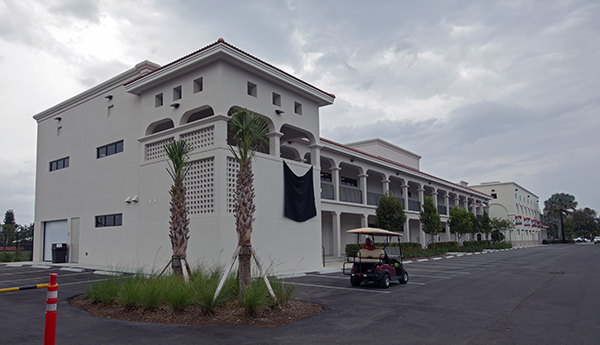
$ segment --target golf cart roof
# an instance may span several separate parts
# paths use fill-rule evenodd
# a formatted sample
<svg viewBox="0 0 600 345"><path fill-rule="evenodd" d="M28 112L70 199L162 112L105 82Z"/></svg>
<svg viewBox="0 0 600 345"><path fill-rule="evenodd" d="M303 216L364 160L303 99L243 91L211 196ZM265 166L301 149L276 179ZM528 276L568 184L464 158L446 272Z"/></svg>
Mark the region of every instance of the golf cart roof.
<svg viewBox="0 0 600 345"><path fill-rule="evenodd" d="M404 235L403 234L382 229L365 227L367 228L361 228L349 230L348 229L347 233L358 234L370 235L375 236L395 236L399 237Z"/></svg>

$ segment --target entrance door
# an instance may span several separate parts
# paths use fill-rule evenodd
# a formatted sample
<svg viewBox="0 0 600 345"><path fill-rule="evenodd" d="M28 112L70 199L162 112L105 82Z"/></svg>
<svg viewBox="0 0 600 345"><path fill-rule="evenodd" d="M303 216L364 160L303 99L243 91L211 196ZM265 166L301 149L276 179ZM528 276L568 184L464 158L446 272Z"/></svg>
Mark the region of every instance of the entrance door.
<svg viewBox="0 0 600 345"><path fill-rule="evenodd" d="M71 240L69 251L69 261L72 263L78 263L79 261L78 256L79 258L79 234L80 218L71 218L71 232L70 236Z"/></svg>
<svg viewBox="0 0 600 345"><path fill-rule="evenodd" d="M44 224L44 246L43 261L52 261L52 243L68 243L68 235L67 220L62 220L58 221L46 222Z"/></svg>

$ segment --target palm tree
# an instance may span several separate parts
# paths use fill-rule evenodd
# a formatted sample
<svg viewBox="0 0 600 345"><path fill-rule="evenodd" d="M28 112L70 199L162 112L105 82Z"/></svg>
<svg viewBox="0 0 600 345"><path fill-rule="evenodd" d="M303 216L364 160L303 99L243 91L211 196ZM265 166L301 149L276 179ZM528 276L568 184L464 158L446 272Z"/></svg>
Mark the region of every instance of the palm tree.
<svg viewBox="0 0 600 345"><path fill-rule="evenodd" d="M255 209L252 165L252 161L258 148L270 144L267 138L268 126L264 119L245 109L240 109L233 113L229 122L229 127L234 142L229 144L229 148L240 167L236 181L236 200L234 211L236 219L236 230L238 237L238 244L241 248L238 254L238 276L241 294L251 282L251 258L252 254L251 239L253 216Z"/></svg>
<svg viewBox="0 0 600 345"><path fill-rule="evenodd" d="M189 237L189 218L187 213L186 200L186 188L184 184L184 180L190 167L189 163L189 153L194 149L190 145L183 140L178 141L172 141L164 145L164 149L166 154L169 159L169 166L167 170L173 181L170 191L171 200L170 203L170 229L169 236L171 241L173 253L171 262L174 273L178 275L182 274L181 260L186 260L187 245Z"/></svg>
<svg viewBox="0 0 600 345"><path fill-rule="evenodd" d="M559 234L564 242L565 238L563 223L563 217L571 213L570 210L575 210L577 206L577 202L575 201L575 197L569 194L563 193L554 193L549 199L544 202L544 213L554 217L558 217L560 226L559 230Z"/></svg>

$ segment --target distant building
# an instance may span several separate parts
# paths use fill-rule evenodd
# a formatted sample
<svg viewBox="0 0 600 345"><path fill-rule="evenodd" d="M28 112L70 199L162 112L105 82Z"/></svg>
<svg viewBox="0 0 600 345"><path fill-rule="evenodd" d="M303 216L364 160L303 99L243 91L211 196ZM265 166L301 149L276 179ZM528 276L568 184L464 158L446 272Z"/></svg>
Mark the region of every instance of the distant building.
<svg viewBox="0 0 600 345"><path fill-rule="evenodd" d="M523 246L536 244L540 244L547 236L547 232L541 221L538 196L518 184L514 182L488 182L470 187L474 189L492 196L489 213L490 217L495 217L512 221L515 225L515 230L511 233L505 233L506 239L513 243L514 246Z"/></svg>
<svg viewBox="0 0 600 345"><path fill-rule="evenodd" d="M419 215L424 198L432 195L447 229L449 209L457 205L481 216L491 197L485 193L421 172L419 165L420 156L378 139L344 145L319 137L319 108L333 103L335 97L223 41L219 41L164 66L145 61L109 80L34 116L38 124L34 261L50 261L52 243L68 243L71 262L146 269L161 269L168 261L172 252L168 235L170 179L163 144L173 140L184 139L195 148L190 156L192 166L186 181L191 234L188 250L188 261L227 262L237 243L233 210L237 165L227 145L230 140L227 123L230 114L237 109L246 108L264 117L268 123L270 147L258 153L253 168L255 174L256 210L252 242L259 256L276 271L315 269L321 265L323 255L342 256L346 244L357 241L345 230L374 224L376 203L385 191L389 191L403 202L408 217L403 240L425 244L430 240L421 230ZM302 222L284 217L284 160L297 176L312 171L317 216ZM450 234L445 229L440 240L451 240Z"/></svg>

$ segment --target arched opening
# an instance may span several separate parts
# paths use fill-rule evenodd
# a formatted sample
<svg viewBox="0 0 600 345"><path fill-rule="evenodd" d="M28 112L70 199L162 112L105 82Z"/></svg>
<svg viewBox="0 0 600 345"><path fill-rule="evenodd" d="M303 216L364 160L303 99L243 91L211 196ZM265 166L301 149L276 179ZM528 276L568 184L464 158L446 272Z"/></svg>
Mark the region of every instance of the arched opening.
<svg viewBox="0 0 600 345"><path fill-rule="evenodd" d="M148 135L158 133L169 129L174 128L174 123L171 119L167 118L168 119L164 119L151 123L148 127L146 131L146 135Z"/></svg>
<svg viewBox="0 0 600 345"><path fill-rule="evenodd" d="M201 107L187 112L183 115L181 119L180 124L184 124L194 122L214 115L214 111L211 106L205 105Z"/></svg>

